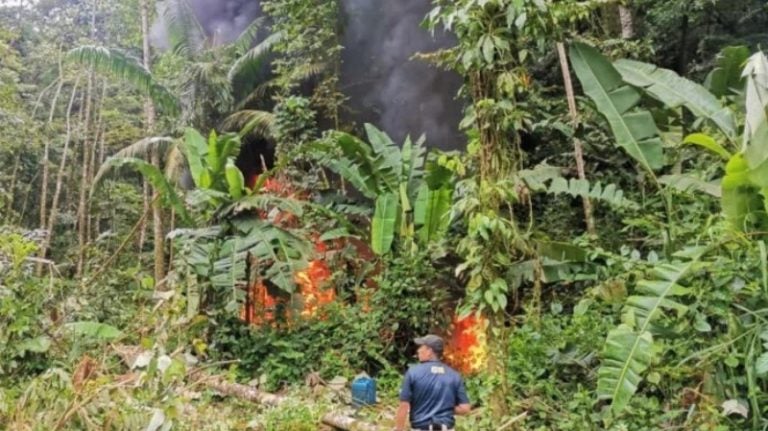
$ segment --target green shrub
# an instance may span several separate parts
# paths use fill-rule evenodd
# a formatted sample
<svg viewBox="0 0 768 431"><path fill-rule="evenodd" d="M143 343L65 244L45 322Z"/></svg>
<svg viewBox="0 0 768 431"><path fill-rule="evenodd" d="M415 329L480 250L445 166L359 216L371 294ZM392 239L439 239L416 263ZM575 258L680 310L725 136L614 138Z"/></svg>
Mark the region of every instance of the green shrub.
<svg viewBox="0 0 768 431"><path fill-rule="evenodd" d="M439 275L426 256L415 258L396 258L386 262L385 269L376 279L378 286L371 296L369 303L362 301L356 303L350 295L342 292L343 302L330 305L322 317L274 326L250 327L235 318L221 321L211 327L209 336L212 354L218 360L239 359L238 369L244 378L251 379L265 374L270 389L302 381L309 372L317 372L326 379L339 375L350 378L362 371L375 375L385 370L391 380L412 361L413 349L411 340L418 334L423 334L437 328L444 328L450 316L442 307L447 296ZM397 384L391 382L387 385L392 391Z"/></svg>

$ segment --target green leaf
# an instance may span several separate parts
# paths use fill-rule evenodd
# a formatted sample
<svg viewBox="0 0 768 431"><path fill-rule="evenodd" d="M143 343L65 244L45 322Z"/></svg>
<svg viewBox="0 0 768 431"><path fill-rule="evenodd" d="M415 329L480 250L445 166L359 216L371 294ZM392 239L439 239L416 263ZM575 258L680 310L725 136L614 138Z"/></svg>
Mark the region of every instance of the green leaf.
<svg viewBox="0 0 768 431"><path fill-rule="evenodd" d="M680 191L685 192L695 191L702 192L717 198L721 198L722 196L721 185L716 182L708 182L690 175L678 174L673 174L671 175L666 175L659 178L659 183L666 185Z"/></svg>
<svg viewBox="0 0 768 431"><path fill-rule="evenodd" d="M239 199L243 196L243 192L245 185L244 177L239 168L235 165L234 161L231 157L227 162L226 169L226 178L230 196L235 199Z"/></svg>
<svg viewBox="0 0 768 431"><path fill-rule="evenodd" d="M83 321L79 322L67 323L65 326L74 335L79 336L90 337L105 341L110 341L122 337L123 333L118 329L110 325L91 321Z"/></svg>
<svg viewBox="0 0 768 431"><path fill-rule="evenodd" d="M768 58L761 52L757 52L749 58L742 74L742 77L746 78L746 118L744 130L744 144L750 141L761 125L768 121L768 114L766 111L768 100Z"/></svg>
<svg viewBox="0 0 768 431"><path fill-rule="evenodd" d="M41 336L32 339L28 339L21 342L17 347L17 351L20 353L28 352L37 353L44 353L48 351L51 345L51 339L47 336Z"/></svg>
<svg viewBox="0 0 768 431"><path fill-rule="evenodd" d="M375 157L375 172L376 176L381 178L381 182L385 184L387 191L395 191L399 186L403 172L403 161L400 149L391 139L387 134L370 124L366 123L365 127L368 138Z"/></svg>
<svg viewBox="0 0 768 431"><path fill-rule="evenodd" d="M443 187L433 191L426 183L423 183L418 192L414 207L414 223L416 227L419 240L422 244L427 244L442 237L448 229L450 222L450 215L454 189L450 186Z"/></svg>
<svg viewBox="0 0 768 431"><path fill-rule="evenodd" d="M400 208L400 202L397 194L393 193L385 193L378 196L376 200L375 210L371 230L371 243L373 251L379 255L383 255L389 252L393 243L397 218Z"/></svg>
<svg viewBox="0 0 768 431"><path fill-rule="evenodd" d="M648 367L651 361L651 355L653 339L649 332L638 333L626 325L621 325L609 332L602 354L602 364L598 372L598 383L597 392L599 399L605 399L612 400L611 409L615 414L622 411L636 391L638 386L642 379L642 374Z"/></svg>
<svg viewBox="0 0 768 431"><path fill-rule="evenodd" d="M416 142L412 142L410 136L407 136L401 150L402 164L402 177L401 181L405 183L407 187L407 196L414 196L424 175L424 170L426 150L424 144L426 138L422 135Z"/></svg>
<svg viewBox="0 0 768 431"><path fill-rule="evenodd" d="M755 369L756 375L760 377L765 376L768 372L768 352L761 354L757 359L755 363Z"/></svg>
<svg viewBox="0 0 768 431"><path fill-rule="evenodd" d="M648 111L635 109L640 99L640 94L633 88L625 84L616 70L607 59L594 48L581 43L575 43L571 46L570 55L574 69L586 93L595 103L599 111L608 121L618 145L650 172L661 168L664 164L661 138L652 116Z"/></svg>
<svg viewBox="0 0 768 431"><path fill-rule="evenodd" d="M736 123L732 111L721 104L718 99L702 86L692 81L681 77L673 71L666 69L660 68L655 65L632 60L622 59L613 63L620 73L624 82L642 89L653 97L672 109L682 106L687 107L696 117L708 119L713 123L730 139L736 139Z"/></svg>
<svg viewBox="0 0 768 431"><path fill-rule="evenodd" d="M763 187L768 187L768 122L764 122L758 128L750 140L748 145L744 153L744 159L749 167L750 171L749 175L750 179L756 186Z"/></svg>
<svg viewBox="0 0 768 431"><path fill-rule="evenodd" d="M228 79L232 85L240 77L246 74L247 71L259 70L261 66L266 60L267 56L272 50L275 45L281 43L284 37L282 32L276 32L268 36L255 46L251 48L243 55L238 58L232 65L228 73ZM247 45L250 46L251 42L250 40Z"/></svg>
<svg viewBox="0 0 768 431"><path fill-rule="evenodd" d="M181 147L190 169L190 173L197 187L202 188L208 188L203 186L203 178L207 171L204 162L207 156L208 150L208 146L204 137L196 130L188 127L185 131L185 138L182 142Z"/></svg>
<svg viewBox="0 0 768 431"><path fill-rule="evenodd" d="M315 143L310 146L313 155L322 164L341 176L365 196L370 199L375 199L379 191L380 187L374 164L376 159L370 145L347 133L338 132L333 135L337 149L323 143ZM341 150L342 155L336 154L335 149Z"/></svg>
<svg viewBox="0 0 768 431"><path fill-rule="evenodd" d="M755 226L762 226L768 223L763 197L760 193L760 188L756 187L750 177L751 173L747 163L742 154L735 154L726 166L726 172L721 184L722 194L721 205L724 215L734 229L742 232L751 230Z"/></svg>
<svg viewBox="0 0 768 431"><path fill-rule="evenodd" d="M713 94L717 97L722 97L728 95L734 90L738 91L743 90L744 82L741 76L743 66L751 54L749 50L746 46L732 46L724 48L719 54L716 61L717 65L706 78L705 85L709 90Z"/></svg>
<svg viewBox="0 0 768 431"><path fill-rule="evenodd" d="M617 188L615 184L610 184L603 188L602 184L598 182L592 186L587 180L575 179L573 178L569 180L561 177L555 177L546 191L551 194L566 194L575 197L588 198L603 201L617 208L626 208L631 209L638 208L637 204L624 198L623 191Z"/></svg>
<svg viewBox="0 0 768 431"><path fill-rule="evenodd" d="M481 48L485 61L489 64L493 63L494 56L495 52L495 47L493 43L493 38L487 35L482 37Z"/></svg>
<svg viewBox="0 0 768 431"><path fill-rule="evenodd" d="M686 144L696 145L708 150L718 155L726 161L732 157L732 154L723 147L713 138L708 135L701 133L695 133L685 137L683 143Z"/></svg>
<svg viewBox="0 0 768 431"><path fill-rule="evenodd" d="M697 250L693 260L683 263L658 265L653 272L654 279L641 280L638 284L638 293L628 298L623 312L628 317L629 324L623 324L609 332L603 352L603 360L598 372L598 398L612 400L611 409L616 415L621 412L635 392L642 378L642 374L651 363L653 338L651 333L654 328L653 323L665 310L673 309L679 313L684 312L685 307L669 298L687 294L688 289L678 284L697 264L702 252Z"/></svg>

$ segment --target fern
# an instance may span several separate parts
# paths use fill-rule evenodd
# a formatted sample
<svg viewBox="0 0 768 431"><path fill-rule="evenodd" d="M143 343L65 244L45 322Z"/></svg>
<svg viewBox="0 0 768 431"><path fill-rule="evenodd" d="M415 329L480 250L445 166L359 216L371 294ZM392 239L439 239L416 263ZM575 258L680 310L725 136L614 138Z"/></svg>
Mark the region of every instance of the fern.
<svg viewBox="0 0 768 431"><path fill-rule="evenodd" d="M622 190L618 189L616 185L610 184L604 187L599 181L592 186L588 180L572 179L568 180L562 177L558 177L553 179L546 191L550 194L565 194L576 197L588 198L605 202L617 208L630 209L639 209L638 204L625 198Z"/></svg>

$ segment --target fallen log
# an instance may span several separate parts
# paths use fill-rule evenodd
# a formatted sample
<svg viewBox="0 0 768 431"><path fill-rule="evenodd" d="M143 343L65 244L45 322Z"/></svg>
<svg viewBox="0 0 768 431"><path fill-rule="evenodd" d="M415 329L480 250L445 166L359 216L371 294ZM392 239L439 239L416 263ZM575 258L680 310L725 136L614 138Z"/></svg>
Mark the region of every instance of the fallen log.
<svg viewBox="0 0 768 431"><path fill-rule="evenodd" d="M333 413L328 413L322 419L322 423L344 431L383 431L385 428L358 420L344 415Z"/></svg>
<svg viewBox="0 0 768 431"><path fill-rule="evenodd" d="M207 387L227 396L232 396L256 403L271 406L277 406L287 399L281 396L264 392L250 386L239 384L226 382L217 379L204 382Z"/></svg>

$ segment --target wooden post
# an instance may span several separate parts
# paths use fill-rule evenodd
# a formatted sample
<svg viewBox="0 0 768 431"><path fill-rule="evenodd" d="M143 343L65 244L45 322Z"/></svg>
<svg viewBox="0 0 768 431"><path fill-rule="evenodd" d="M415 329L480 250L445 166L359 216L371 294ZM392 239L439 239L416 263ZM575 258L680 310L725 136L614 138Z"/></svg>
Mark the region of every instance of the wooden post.
<svg viewBox="0 0 768 431"><path fill-rule="evenodd" d="M564 45L562 42L557 42L557 50L563 76L571 122L575 133L579 121L575 98L568 61ZM586 179L583 155L583 147L581 141L574 135L573 139L574 143L574 154L577 167L578 178L582 180ZM596 234L592 207L591 202L587 196L582 197L586 224L588 233L592 235Z"/></svg>

